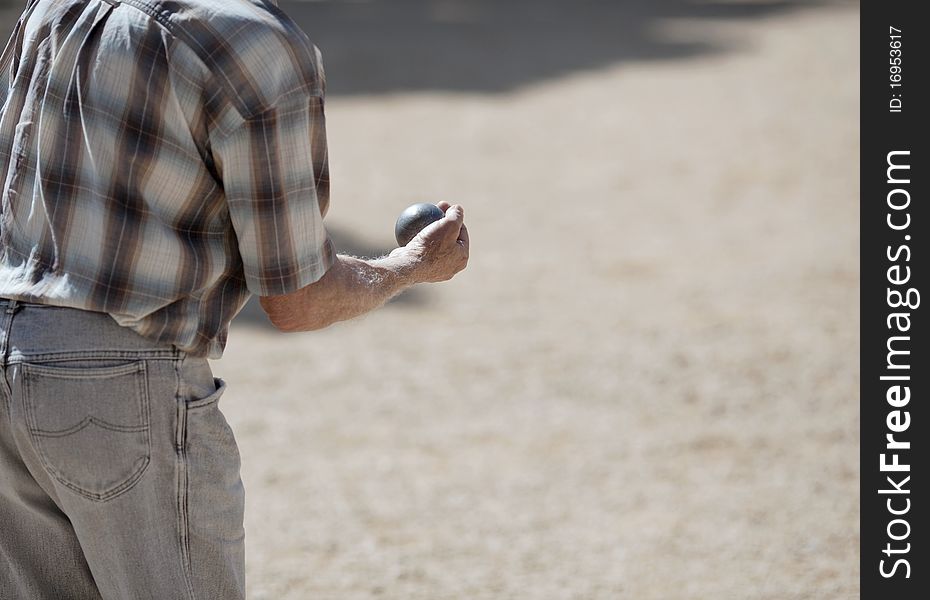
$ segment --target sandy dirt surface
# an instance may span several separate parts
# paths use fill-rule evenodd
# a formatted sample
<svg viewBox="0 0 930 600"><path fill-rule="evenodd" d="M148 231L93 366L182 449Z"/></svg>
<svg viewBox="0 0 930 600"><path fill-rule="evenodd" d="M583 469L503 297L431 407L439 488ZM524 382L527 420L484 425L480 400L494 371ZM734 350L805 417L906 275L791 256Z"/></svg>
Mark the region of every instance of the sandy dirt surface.
<svg viewBox="0 0 930 600"><path fill-rule="evenodd" d="M334 184L330 224L348 249L389 249L396 212L413 201L445 199L465 203L473 245L470 268L450 284L428 286L363 319L316 333L284 337L269 330L249 311L234 326L226 356L214 368L231 385L223 403L241 445L247 497L248 581L252 598L397 599L833 599L858 597L858 346L858 6L843 4L781 11L758 18L657 18L651 34L673 45L712 45L717 51L583 68L502 91L431 91L333 94L328 110ZM344 75L328 65L332 88Z"/></svg>
<svg viewBox="0 0 930 600"><path fill-rule="evenodd" d="M281 3L322 46L332 89L328 107L333 179L332 229L344 252L376 252L391 249L394 216L411 202L443 199L464 203L474 251L469 269L451 283L418 288L375 314L316 333L285 336L272 331L251 306L234 322L226 355L213 369L230 384L222 404L240 443L247 496L248 587L251 599L636 599L842 599L859 597L858 5L789 5L755 15L745 3L660 11L616 34L617 56L603 30L587 39L582 21L572 22L561 40L557 19L525 41L545 65L516 82L521 63L475 64L475 84L440 70L443 44L417 49L438 85L410 65L403 78L355 69L384 39L409 52L403 30L386 32L364 10L385 10L386 2L353 3L356 42L314 20L312 11L335 11L337 3ZM591 2L577 5L593 28L653 9L641 1L609 9ZM431 20L466 24L490 4L433 1ZM492 30L482 52L521 47L518 13L512 35ZM456 70L469 64L459 50L448 50ZM597 60L575 61L573 42Z"/></svg>

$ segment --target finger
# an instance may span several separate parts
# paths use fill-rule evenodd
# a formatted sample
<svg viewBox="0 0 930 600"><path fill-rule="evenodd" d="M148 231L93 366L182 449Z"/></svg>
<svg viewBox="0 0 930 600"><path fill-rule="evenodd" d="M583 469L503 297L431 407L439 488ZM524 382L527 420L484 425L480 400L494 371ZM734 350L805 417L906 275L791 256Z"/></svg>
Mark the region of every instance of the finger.
<svg viewBox="0 0 930 600"><path fill-rule="evenodd" d="M462 206L457 204L455 205L451 205L445 212L445 220L453 221L460 227L464 220L464 210Z"/></svg>
<svg viewBox="0 0 930 600"><path fill-rule="evenodd" d="M468 231L467 226L463 223L460 230L458 235L457 242L464 247L467 251L470 247Z"/></svg>
<svg viewBox="0 0 930 600"><path fill-rule="evenodd" d="M445 212L450 208L451 204L445 201L441 201L437 203L437 205L443 212Z"/></svg>
<svg viewBox="0 0 930 600"><path fill-rule="evenodd" d="M447 211L444 221L447 221L446 230L444 233L445 239L450 242L457 242L464 224L464 209L459 205L452 205Z"/></svg>
<svg viewBox="0 0 930 600"><path fill-rule="evenodd" d="M422 229L413 239L420 238L431 243L440 241L446 237L448 229L448 222L444 219L440 219L431 223Z"/></svg>
<svg viewBox="0 0 930 600"><path fill-rule="evenodd" d="M460 205L452 205L447 210L444 217L428 225L417 234L417 237L429 238L440 239L457 239L462 225L464 221L463 211Z"/></svg>

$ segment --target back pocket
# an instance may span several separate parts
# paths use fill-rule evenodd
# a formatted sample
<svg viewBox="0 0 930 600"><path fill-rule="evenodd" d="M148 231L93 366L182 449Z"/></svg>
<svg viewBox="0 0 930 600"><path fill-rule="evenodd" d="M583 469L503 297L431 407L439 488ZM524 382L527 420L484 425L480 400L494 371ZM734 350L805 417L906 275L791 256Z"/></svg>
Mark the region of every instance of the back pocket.
<svg viewBox="0 0 930 600"><path fill-rule="evenodd" d="M102 367L69 367L29 364L22 364L23 395L31 438L46 469L58 482L77 493L95 501L105 501L129 490L142 476L150 461L149 413L146 370L144 360L128 364Z"/></svg>

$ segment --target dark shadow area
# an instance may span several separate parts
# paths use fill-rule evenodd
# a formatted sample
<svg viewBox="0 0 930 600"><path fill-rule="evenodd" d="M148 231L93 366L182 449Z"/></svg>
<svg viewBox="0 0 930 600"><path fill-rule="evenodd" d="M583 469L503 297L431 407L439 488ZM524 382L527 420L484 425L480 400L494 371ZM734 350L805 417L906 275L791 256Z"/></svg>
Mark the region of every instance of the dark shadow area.
<svg viewBox="0 0 930 600"><path fill-rule="evenodd" d="M663 38L656 26L668 19L712 19L741 20L761 18L791 10L826 4L831 0L385 0L280 0L280 8L293 18L323 51L330 95L373 94L410 91L505 92L540 81L623 62L675 60L728 49L712 41L674 41ZM0 0L0 35L5 43L23 7L25 0Z"/></svg>
<svg viewBox="0 0 930 600"><path fill-rule="evenodd" d="M535 82L623 62L671 60L726 50L710 41L679 42L663 39L656 26L666 19L712 19L741 20L759 18L823 3L815 1L765 0L726 1L666 0L338 0L307 1L280 0L280 7L305 30L323 53L330 95L372 94L420 91L480 92L506 92Z"/></svg>
<svg viewBox="0 0 930 600"><path fill-rule="evenodd" d="M2 51L11 35L12 31L26 4L25 0L0 0L0 51Z"/></svg>
<svg viewBox="0 0 930 600"><path fill-rule="evenodd" d="M329 232L339 253L360 257L376 257L385 255L394 249L375 246L345 230L337 227L327 226ZM256 326L270 330L274 329L260 305L257 297L253 296L233 321L234 325ZM418 286L407 290L393 299L387 304L392 308L415 308L428 304L430 300L429 290L422 286Z"/></svg>

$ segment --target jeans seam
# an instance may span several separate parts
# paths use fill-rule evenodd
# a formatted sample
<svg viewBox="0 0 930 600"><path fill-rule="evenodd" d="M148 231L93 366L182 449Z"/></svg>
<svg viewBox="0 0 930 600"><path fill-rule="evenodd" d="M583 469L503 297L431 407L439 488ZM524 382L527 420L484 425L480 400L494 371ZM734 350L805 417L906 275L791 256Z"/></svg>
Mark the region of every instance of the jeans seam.
<svg viewBox="0 0 930 600"><path fill-rule="evenodd" d="M187 411L182 395L182 384L181 371L184 355L176 357L174 361L176 381L176 430L175 443L177 466L177 508L178 520L177 524L179 551L182 571L190 599L195 600L189 539L188 466L186 451L187 427Z"/></svg>
<svg viewBox="0 0 930 600"><path fill-rule="evenodd" d="M177 358L177 352L173 350L80 350L82 351L18 354L8 360L8 364L14 364L28 362L61 362L85 360L110 359L145 360L173 360Z"/></svg>
<svg viewBox="0 0 930 600"><path fill-rule="evenodd" d="M10 365L9 357L10 349L10 335L12 330L13 320L19 304L15 301L9 301L6 309L3 313L3 331L0 331L0 340L2 340L0 348L0 376L2 387L2 395L4 396L5 412L8 417L11 428L13 424L12 417L12 387L7 376L7 369Z"/></svg>

